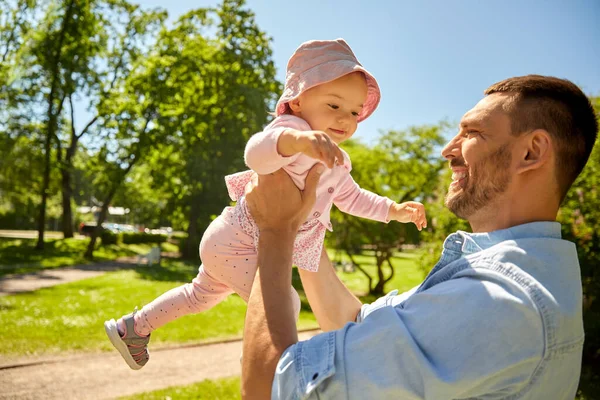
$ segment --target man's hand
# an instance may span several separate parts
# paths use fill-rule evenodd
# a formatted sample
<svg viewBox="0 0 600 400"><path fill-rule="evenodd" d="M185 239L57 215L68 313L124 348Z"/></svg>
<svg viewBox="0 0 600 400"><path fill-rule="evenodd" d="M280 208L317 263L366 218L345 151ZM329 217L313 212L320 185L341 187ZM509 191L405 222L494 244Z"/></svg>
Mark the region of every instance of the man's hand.
<svg viewBox="0 0 600 400"><path fill-rule="evenodd" d="M395 203L391 205L389 212L390 220L395 220L404 223L414 222L419 231L427 227L427 222L425 212L424 205L418 202L410 201L399 204Z"/></svg>
<svg viewBox="0 0 600 400"><path fill-rule="evenodd" d="M301 131L293 129L287 129L280 135L277 146L279 154L283 156L290 156L298 153L302 153L310 157L321 161L331 169L334 165L343 163L343 153L336 143L334 143L328 135L321 131Z"/></svg>
<svg viewBox="0 0 600 400"><path fill-rule="evenodd" d="M316 200L316 188L321 174L325 167L321 164L316 164L308 173L305 183L305 189L300 191L285 171L279 170L274 173L266 175L254 175L250 185L246 189L246 199L251 214L261 232L267 230L281 231L282 230L296 232L300 226L306 219Z"/></svg>

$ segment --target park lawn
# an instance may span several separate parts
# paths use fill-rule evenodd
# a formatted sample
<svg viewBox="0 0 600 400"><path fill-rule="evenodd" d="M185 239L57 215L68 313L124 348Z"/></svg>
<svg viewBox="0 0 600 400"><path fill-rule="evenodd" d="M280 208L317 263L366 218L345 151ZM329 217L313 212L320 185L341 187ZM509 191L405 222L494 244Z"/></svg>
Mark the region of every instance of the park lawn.
<svg viewBox="0 0 600 400"><path fill-rule="evenodd" d="M174 260L165 259L162 266L140 267L108 273L97 277L47 288L32 292L0 297L0 354L10 356L56 354L65 352L114 350L105 335L103 324L105 320L118 317L133 310L135 306L142 306L166 291L191 280L197 274L197 265ZM152 346L160 346L201 342L240 337L242 333L246 307L245 301L233 294L216 307L204 313L187 316L170 323L153 333ZM299 329L316 328L317 324L305 298L298 325Z"/></svg>
<svg viewBox="0 0 600 400"><path fill-rule="evenodd" d="M162 400L168 399L187 400L220 400L224 399L231 400L241 399L240 389L241 391L240 377L232 377L215 380L206 380L195 384L177 387L172 387L156 391L136 394L131 396L118 398L121 400Z"/></svg>
<svg viewBox="0 0 600 400"><path fill-rule="evenodd" d="M49 239L45 241L45 248L41 251L35 250L36 239L24 239L0 238L0 276L18 273L28 273L45 269L84 264L88 264L91 262L83 257L88 244L89 239L72 238L68 239ZM98 246L94 253L95 261L107 261L122 257L148 253L153 244L119 244L121 245ZM177 247L169 243L162 243L163 251L177 251Z"/></svg>
<svg viewBox="0 0 600 400"><path fill-rule="evenodd" d="M117 318L132 311L134 307L144 305L169 289L190 281L197 274L197 264L164 258L162 266L144 267L135 267L105 274L101 276L26 293L0 297L0 355L18 356L114 350L104 334L103 322L108 319ZM196 343L241 337L246 309L246 303L234 294L214 308L204 313L184 317L162 327L153 334L151 346L161 346ZM397 267L396 276L386 290L411 288L423 278L413 255L400 254L393 262ZM299 290L302 306L298 328L303 329L317 328L317 324L303 291ZM342 280L359 293L363 293L367 287L365 277L358 271L354 273L339 273ZM294 287L302 289L297 272L294 268ZM374 271L376 267L366 264L372 257L366 257L365 267ZM363 301L371 301L370 297L362 297Z"/></svg>
<svg viewBox="0 0 600 400"><path fill-rule="evenodd" d="M392 259L392 263L395 268L395 273L393 278L384 286L384 293L397 289L400 293L407 291L421 283L424 278L424 271L418 266L418 260L421 255L418 251L412 251L408 252L397 252ZM371 302L375 297L367 295L368 291L368 281L362 272L357 269L356 272L346 273L341 270L338 271L338 275L351 290L360 297L363 302ZM365 252L363 255L355 256L354 260L374 278L374 285L377 275L377 270L375 258L370 252ZM331 260L336 259L336 252L328 248L328 254ZM342 263L350 260L344 253L341 257ZM386 277L390 274L387 264L384 268L384 274Z"/></svg>

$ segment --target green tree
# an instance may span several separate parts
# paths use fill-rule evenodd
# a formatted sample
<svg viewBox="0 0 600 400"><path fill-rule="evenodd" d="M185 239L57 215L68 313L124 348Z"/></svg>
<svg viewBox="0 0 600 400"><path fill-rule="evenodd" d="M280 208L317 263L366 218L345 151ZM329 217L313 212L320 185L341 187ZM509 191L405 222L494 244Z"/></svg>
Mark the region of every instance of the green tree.
<svg viewBox="0 0 600 400"><path fill-rule="evenodd" d="M111 89L110 94L99 106L98 111L100 118L98 125L98 132L103 137L100 148L95 152L88 165L95 177L94 184L101 194L101 209L97 221L97 228L92 234L85 256L91 260L102 223L106 220L108 209L114 197L125 181L132 168L143 161L151 148L168 139L167 132L159 122L162 104L160 100L165 97L163 78L160 70L156 68L155 59L149 56L141 58L127 75L119 77L119 82ZM166 14L159 14L159 25L163 24Z"/></svg>
<svg viewBox="0 0 600 400"><path fill-rule="evenodd" d="M404 131L390 131L382 134L375 146L369 147L353 141L347 142L344 146L351 158L353 167L352 176L361 187L381 195L386 196L399 203L411 200L424 201L427 195L432 192L438 181L439 173L443 166L438 151L444 140L442 134L447 124L442 123L432 126L412 127ZM392 254L399 249L402 244L418 243L419 239L418 230L411 224L403 224L391 221L388 225L355 217L342 213L336 209L332 213L335 231L329 240L331 245L346 252L358 269L367 276L369 283L369 294L383 295L385 283L392 279L395 269L391 261ZM373 277L357 262L354 256L363 252L366 248L371 249L376 259L377 276ZM389 271L386 275L384 268L386 263Z"/></svg>
<svg viewBox="0 0 600 400"><path fill-rule="evenodd" d="M253 13L245 8L245 2L240 0L225 0L220 7L195 10L181 17L171 30L162 31L156 46L156 54L152 59L158 79L156 83L161 105L157 124L170 133L169 138L155 149L152 168L155 182L170 188L172 195L166 202L180 214L186 215L188 239L182 253L187 257L197 257L197 248L201 233L229 201L223 179L225 175L244 169L243 150L249 136L262 129L268 118L268 110L273 108L280 85L275 79L275 71L269 39L256 25Z"/></svg>
<svg viewBox="0 0 600 400"><path fill-rule="evenodd" d="M35 22L35 16L39 11L37 1L15 0L0 0L0 167L0 218L3 224L14 227L20 226L30 228L32 211L38 203L36 196L32 194L32 190L39 192L41 186L36 174L31 172L43 169L43 155L40 137L43 126L34 119L30 118L27 100L31 93L27 85L19 84L18 61L21 57L23 45L30 35Z"/></svg>
<svg viewBox="0 0 600 400"><path fill-rule="evenodd" d="M61 118L66 98L74 91L73 76L78 76L84 80L89 69L85 62L89 52L93 53L103 39L100 35L90 35L89 31L94 29L93 15L89 10L91 2L68 1L26 2L39 6L28 26L26 35L19 35L18 51L10 51L6 54L11 56L8 62L11 78L6 80L3 92L13 94L8 96L9 114L11 121L38 121L41 132L31 132L43 138L43 160L41 194L38 219L38 242L36 248L41 249L44 245L44 232L46 223L47 201L51 193L51 176L53 161L52 146L56 141L61 128ZM19 9L25 2L17 2L13 11Z"/></svg>
<svg viewBox="0 0 600 400"><path fill-rule="evenodd" d="M584 169L568 193L562 205L559 216L559 220L562 224L562 233L564 238L576 244L581 271L584 300L583 301L584 325L586 337L584 345L582 377L580 389L585 398L594 398L600 392L600 378L598 374L600 367L600 300L597 296L600 292L600 274L598 270L600 263L600 139L598 139L589 160ZM597 117L600 121L600 97L591 97Z"/></svg>
<svg viewBox="0 0 600 400"><path fill-rule="evenodd" d="M46 204L53 191L51 182L55 167L60 170L63 216L62 226L65 237L73 236L72 209L71 211L73 161L80 140L100 118L98 111L102 103L111 95L116 83L131 71L131 66L148 46L148 38L156 33L153 25L165 18L153 11L145 12L123 0L90 0L82 1L23 1L3 2L9 7L0 20L0 40L4 62L0 70L2 93L0 99L7 107L8 131L26 133L35 141L38 136L43 137L42 155L44 160L38 220L38 248L42 248L46 217ZM93 113L90 119L78 132L75 124L76 102L90 102L88 109ZM38 131L20 128L27 125L36 126Z"/></svg>
<svg viewBox="0 0 600 400"><path fill-rule="evenodd" d="M72 177L74 171L73 160L82 137L90 132L94 133L93 127L101 117L100 112L103 103L109 100L111 96L115 96L115 89L123 80L140 58L146 54L148 44L167 15L161 11L143 11L139 6L130 4L125 1L99 1L90 3L85 17L79 16L79 20L84 20L85 30L82 35L85 40L79 44L77 51L80 60L86 64L82 69L86 73L72 73L66 76L66 82L70 89L67 94L70 114L65 135L57 140L57 151L61 176L62 208L62 229L65 237L73 237L73 221L71 205L73 192ZM90 99L89 108L95 111L81 129L76 128L76 108L73 101L76 97ZM91 38L98 36L102 38L96 42Z"/></svg>

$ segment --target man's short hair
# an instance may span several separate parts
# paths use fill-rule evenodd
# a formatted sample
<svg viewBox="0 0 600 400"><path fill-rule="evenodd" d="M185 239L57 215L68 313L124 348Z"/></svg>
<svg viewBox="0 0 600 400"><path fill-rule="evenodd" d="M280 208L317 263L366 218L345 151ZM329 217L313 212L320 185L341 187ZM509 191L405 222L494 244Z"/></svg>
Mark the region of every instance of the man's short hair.
<svg viewBox="0 0 600 400"><path fill-rule="evenodd" d="M574 84L567 80L554 77L535 75L528 75L506 79L494 84L485 90L486 95L497 93L515 94L510 101L506 103L505 109L511 119L511 130L513 135L519 135L537 129L544 129L551 135L557 155L556 160L556 167L559 193L562 201L571 186L584 167L590 155L596 140L598 129L598 123L592 106L586 95Z"/></svg>

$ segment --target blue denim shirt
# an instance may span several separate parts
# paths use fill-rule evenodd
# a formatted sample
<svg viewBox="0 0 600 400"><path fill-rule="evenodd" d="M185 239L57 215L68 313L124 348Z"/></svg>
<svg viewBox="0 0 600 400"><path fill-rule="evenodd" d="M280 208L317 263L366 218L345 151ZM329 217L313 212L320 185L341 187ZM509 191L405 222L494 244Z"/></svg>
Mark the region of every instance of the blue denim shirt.
<svg viewBox="0 0 600 400"><path fill-rule="evenodd" d="M363 306L356 322L347 324L343 329L324 333L289 347L279 361L272 388L272 399L573 399L578 385L584 336L582 318L582 293L579 264L574 244L561 239L559 223L554 222L535 222L489 233L472 234L459 231L448 236L440 259L421 285L403 294L393 292L369 305Z"/></svg>

